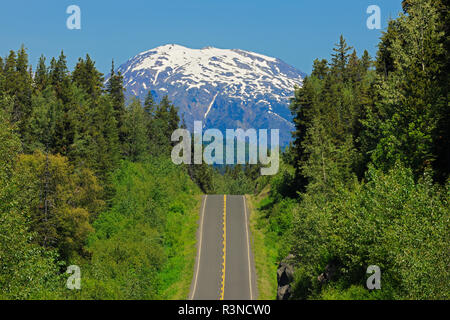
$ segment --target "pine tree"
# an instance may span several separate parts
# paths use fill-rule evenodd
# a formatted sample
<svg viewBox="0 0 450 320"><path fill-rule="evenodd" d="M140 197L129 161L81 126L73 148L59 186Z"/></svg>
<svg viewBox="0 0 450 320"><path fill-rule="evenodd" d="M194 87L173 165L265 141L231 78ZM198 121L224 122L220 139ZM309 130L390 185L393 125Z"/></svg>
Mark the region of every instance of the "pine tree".
<svg viewBox="0 0 450 320"><path fill-rule="evenodd" d="M177 129L179 126L180 119L178 115L178 110L170 101L167 95L163 97L163 98L157 108L155 114L155 119L161 120L166 123L166 127L163 131L165 136L170 140L171 135L173 131Z"/></svg>
<svg viewBox="0 0 450 320"><path fill-rule="evenodd" d="M142 159L147 153L148 155L149 148L148 129L149 125L148 123L149 119L138 99L134 99L128 107L124 120L124 124L125 140L123 144L123 152L126 157L132 161L136 161Z"/></svg>
<svg viewBox="0 0 450 320"><path fill-rule="evenodd" d="M38 66L36 70L36 73L34 77L34 84L35 90L40 92L44 90L47 86L49 81L49 78L48 69L45 62L46 59L42 54L39 60Z"/></svg>
<svg viewBox="0 0 450 320"><path fill-rule="evenodd" d="M103 83L104 79L102 74L96 69L95 64L87 53L85 61L81 58L80 58L72 74L72 81L82 88L90 96L93 101L96 101L100 96L102 91Z"/></svg>
<svg viewBox="0 0 450 320"><path fill-rule="evenodd" d="M113 105L115 117L117 123L119 135L119 141L124 142L123 121L125 114L125 96L124 92L125 90L123 86L123 77L120 72L115 74L114 64L114 60L113 60L109 79L107 83L106 91L107 91L111 99Z"/></svg>
<svg viewBox="0 0 450 320"><path fill-rule="evenodd" d="M43 152L53 151L55 147L55 137L56 111L59 106L53 88L47 86L47 88L34 94L32 98L32 113L30 117L28 125L29 127L29 135L26 141L28 152L32 152L36 150L40 150Z"/></svg>
<svg viewBox="0 0 450 320"><path fill-rule="evenodd" d="M391 168L399 160L412 168L418 174L435 161L436 156L433 146L437 140L440 120L448 107L447 102L447 88L442 87L437 79L441 79L445 64L442 59L443 53L444 33L442 29L439 14L431 0L415 0L409 2L407 7L408 15L402 15L395 22L395 29L385 37L390 39L390 46L386 48L393 62L394 70L390 72L382 83L379 91L380 99L375 108L371 110L370 118L372 122L367 124L367 128L373 128L382 133L376 148L372 153L372 158L377 165L385 169Z"/></svg>
<svg viewBox="0 0 450 320"><path fill-rule="evenodd" d="M3 87L3 93L8 95L13 96L16 91L17 85L16 57L16 53L12 50L11 50L8 56L5 60L3 71L4 80Z"/></svg>
<svg viewBox="0 0 450 320"><path fill-rule="evenodd" d="M399 33L397 20L390 20L388 24L387 32L383 32L380 43L378 45L377 57L375 63L376 69L378 73L386 78L389 74L395 70L394 62L391 51L392 44L395 38L397 38Z"/></svg>
<svg viewBox="0 0 450 320"><path fill-rule="evenodd" d="M110 97L106 96L102 96L95 108L90 108L88 112L88 116L90 120L88 123L88 132L83 139L87 149L84 154L81 154L80 159L86 162L88 168L93 168L95 172L104 183L107 180L108 174L116 168L120 159L120 150L119 135L113 106Z"/></svg>
<svg viewBox="0 0 450 320"><path fill-rule="evenodd" d="M151 90L149 90L147 95L145 99L144 105L144 109L148 114L152 119L155 115L155 110L156 106L154 100L154 98L151 92Z"/></svg>
<svg viewBox="0 0 450 320"><path fill-rule="evenodd" d="M58 60L52 58L50 65L49 75L49 79L50 83L55 89L57 96L63 103L67 103L70 98L70 82L71 84L69 73L67 66L67 61L63 51L62 50Z"/></svg>
<svg viewBox="0 0 450 320"><path fill-rule="evenodd" d="M347 53L354 47L349 47L346 42L342 34L340 37L339 43L335 45L337 47L333 48L334 53L332 55L332 60L331 64L332 68L336 71L337 77L345 80L345 69L347 65L350 54Z"/></svg>
<svg viewBox="0 0 450 320"><path fill-rule="evenodd" d="M325 78L329 71L328 62L326 59L322 59L322 60L315 59L313 63L313 70L311 76L318 78L319 80L323 80Z"/></svg>
<svg viewBox="0 0 450 320"><path fill-rule="evenodd" d="M367 50L364 50L363 56L362 56L360 61L361 67L363 72L365 72L369 71L372 67L372 60Z"/></svg>
<svg viewBox="0 0 450 320"><path fill-rule="evenodd" d="M15 95L17 99L16 111L19 116L19 131L22 139L27 136L28 132L28 123L31 113L32 80L31 76L28 70L28 56L25 49L23 44L17 55L16 69L17 73L17 85Z"/></svg>

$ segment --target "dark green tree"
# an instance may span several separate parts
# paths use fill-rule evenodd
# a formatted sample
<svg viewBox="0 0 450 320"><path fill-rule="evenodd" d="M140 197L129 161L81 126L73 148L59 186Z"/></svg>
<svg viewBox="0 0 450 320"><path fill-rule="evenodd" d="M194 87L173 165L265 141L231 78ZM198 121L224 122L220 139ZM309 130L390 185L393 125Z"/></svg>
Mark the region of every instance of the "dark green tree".
<svg viewBox="0 0 450 320"><path fill-rule="evenodd" d="M38 65L34 78L34 87L36 91L42 91L47 87L49 80L49 76L48 69L45 63L46 59L42 54L41 56L38 63Z"/></svg>

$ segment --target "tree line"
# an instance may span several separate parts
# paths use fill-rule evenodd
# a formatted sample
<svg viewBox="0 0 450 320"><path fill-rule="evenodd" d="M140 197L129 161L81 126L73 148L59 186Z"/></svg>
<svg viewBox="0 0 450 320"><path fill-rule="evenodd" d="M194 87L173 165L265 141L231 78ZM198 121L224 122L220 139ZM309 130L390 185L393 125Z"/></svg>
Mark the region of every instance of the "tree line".
<svg viewBox="0 0 450 320"><path fill-rule="evenodd" d="M448 299L450 277L448 269L449 255L448 249L450 136L449 75L449 23L448 4L442 1L411 0L402 2L403 11L396 20L391 20L379 43L377 55L373 60L365 50L360 57L342 36L333 49L331 60L319 59L314 61L312 73L305 79L302 87L296 89L291 105L295 126L292 144L283 157L280 174L272 178L270 196L259 205L265 222L261 227L266 232L270 245L278 249L278 262L289 253L295 254L295 277L292 287L292 298L300 299ZM369 291L366 287L366 270L369 265L378 265L382 273L382 290Z"/></svg>
<svg viewBox="0 0 450 320"><path fill-rule="evenodd" d="M123 298L140 297L155 298L163 296L166 289L179 279L172 273L191 262L184 259L175 260L176 255L183 256L184 244L180 239L191 239L195 234L192 212L199 189L193 184L184 168L177 168L170 162L171 134L179 125L178 109L165 97L157 104L150 91L143 104L138 98L126 103L122 74L115 72L114 62L107 82L89 55L79 59L73 70L69 71L64 53L46 63L46 58L42 55L34 71L29 64L26 50L23 45L18 51L12 51L0 60L0 298ZM86 288L73 297L65 287L65 267L72 263L82 266ZM133 269L138 247L144 251L141 263L134 272L117 276L122 272ZM185 225L192 233L178 232L176 224ZM149 247L145 234L159 238ZM122 265L117 265L117 251L121 247ZM98 259L105 261L102 268L106 272L100 276ZM134 244L124 241L124 233L134 239ZM147 284L143 273L156 280ZM128 193L137 193L133 199L124 197ZM167 268L166 264L171 264L175 271ZM123 221L113 228L114 222ZM141 287L139 292L132 284Z"/></svg>

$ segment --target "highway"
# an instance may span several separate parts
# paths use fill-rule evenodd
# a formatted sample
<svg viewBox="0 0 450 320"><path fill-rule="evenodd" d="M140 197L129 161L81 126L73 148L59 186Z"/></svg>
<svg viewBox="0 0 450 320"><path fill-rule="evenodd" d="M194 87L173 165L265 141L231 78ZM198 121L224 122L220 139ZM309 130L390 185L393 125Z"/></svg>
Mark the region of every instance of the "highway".
<svg viewBox="0 0 450 320"><path fill-rule="evenodd" d="M189 299L197 300L251 300L256 299L256 280L251 243L251 238L248 219L249 213L244 196L226 195L208 195L203 197L199 222L197 254Z"/></svg>

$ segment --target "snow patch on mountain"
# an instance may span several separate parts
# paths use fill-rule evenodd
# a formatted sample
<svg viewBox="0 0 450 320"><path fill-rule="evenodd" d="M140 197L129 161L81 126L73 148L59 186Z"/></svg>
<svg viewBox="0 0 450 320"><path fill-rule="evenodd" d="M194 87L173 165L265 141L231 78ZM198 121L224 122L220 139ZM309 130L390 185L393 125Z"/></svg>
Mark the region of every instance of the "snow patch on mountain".
<svg viewBox="0 0 450 320"><path fill-rule="evenodd" d="M157 101L165 95L179 108L189 129L195 120L203 120L205 128L252 128L279 129L282 133L282 144L290 140L290 132L293 128L292 116L289 110L289 99L293 96L295 86L301 86L305 75L300 71L278 59L253 52L237 49L222 49L211 47L200 49L193 49L174 44L168 44L140 53L122 65L117 69L124 75L124 83L128 95L135 95L143 100L150 89Z"/></svg>

